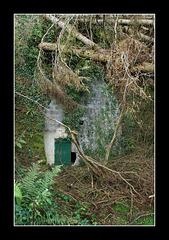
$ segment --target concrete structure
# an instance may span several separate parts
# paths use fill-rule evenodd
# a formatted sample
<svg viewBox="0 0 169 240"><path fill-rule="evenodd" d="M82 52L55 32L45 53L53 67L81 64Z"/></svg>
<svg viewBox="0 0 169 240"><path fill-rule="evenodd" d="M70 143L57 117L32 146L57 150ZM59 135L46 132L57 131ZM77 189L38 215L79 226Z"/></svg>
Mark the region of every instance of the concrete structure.
<svg viewBox="0 0 169 240"><path fill-rule="evenodd" d="M115 97L110 94L109 94L107 86L105 82L96 82L90 85L90 94L82 97L82 104L84 111L82 118L77 120L81 122L81 127L78 135L80 144L84 152L93 152L93 154L97 159L102 160L105 153L105 149L108 144L112 138L114 131L115 125L117 121L120 114L120 111L118 103ZM51 165L55 163L55 147L54 143L56 139L62 138L63 139L67 137L67 134L65 128L59 124L46 118L45 123L44 135L45 149L47 160L47 162ZM50 111L46 111L46 114L50 117L58 120L62 122L64 118L64 113L62 107L56 103L56 100L52 99L48 107ZM120 139L121 133L121 128L117 137L116 143L112 149L112 154L120 151L118 140ZM71 152L78 152L76 146L71 142ZM79 165L79 158L77 157L74 165Z"/></svg>
<svg viewBox="0 0 169 240"><path fill-rule="evenodd" d="M55 157L55 148L54 144L55 138L66 138L67 136L67 134L64 127L57 123L47 118L46 117L45 122L44 137L45 151L47 159L48 164L52 165L53 163L54 165ZM50 117L57 120L62 121L63 117L63 111L60 105L57 105L55 99L52 99L51 102L48 107L49 111L50 112L46 111L46 114Z"/></svg>

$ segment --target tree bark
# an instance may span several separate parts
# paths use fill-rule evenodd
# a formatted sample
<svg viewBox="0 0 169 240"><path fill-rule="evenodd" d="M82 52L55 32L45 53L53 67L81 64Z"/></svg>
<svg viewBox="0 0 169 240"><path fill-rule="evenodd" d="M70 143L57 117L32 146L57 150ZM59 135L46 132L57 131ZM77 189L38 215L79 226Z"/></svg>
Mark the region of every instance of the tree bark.
<svg viewBox="0 0 169 240"><path fill-rule="evenodd" d="M137 69L143 72L150 73L154 74L154 64L152 63L144 62L140 65L137 65L136 68Z"/></svg>
<svg viewBox="0 0 169 240"><path fill-rule="evenodd" d="M63 28L71 34L86 45L86 49L85 47L81 48L73 47L75 46L67 47L63 47L60 45L59 49L62 49L63 53L70 53L87 58L107 63L112 56L112 52L111 49L104 49L77 31L74 27L69 24L68 24L65 29L65 24L57 18L49 14L43 14L46 18L54 23L58 24L59 27ZM113 137L106 150L106 153L104 163L107 164L109 157L111 149L115 141L121 121L124 113L126 100L126 89L128 85L128 81L127 81L125 90L123 96L122 110L121 111L120 116L117 123ZM135 67L142 71L147 72L153 72L154 70L154 65L150 63L143 62L143 63ZM43 42L38 45L38 47L47 50L51 50L51 51L55 50L57 46L55 45L58 43L49 43ZM80 148L78 143L77 142L76 136L71 134L71 136L73 141L77 147L82 158L90 162L87 156L84 155ZM153 25L154 21L155 20L145 19L140 19L135 21L140 23L138 24L149 25ZM132 20L128 19L120 19L117 24L120 24L127 25L136 23ZM142 37L146 37L144 36L142 34ZM151 40L147 38L146 40ZM127 74L127 69L126 72Z"/></svg>
<svg viewBox="0 0 169 240"><path fill-rule="evenodd" d="M81 41L86 45L92 48L101 48L98 45L89 39L87 38L76 30L75 27L73 27L69 24L66 29L66 31L71 32L73 36L74 36L79 40ZM43 14L43 16L54 23L58 24L59 27L63 28L65 24L61 21L59 21L59 19L55 17L50 14Z"/></svg>
<svg viewBox="0 0 169 240"><path fill-rule="evenodd" d="M138 19L136 20L139 25L153 25L154 24L154 20L148 19ZM118 24L125 25L132 25L134 21L129 19L119 19Z"/></svg>
<svg viewBox="0 0 169 240"><path fill-rule="evenodd" d="M107 62L111 56L111 51L106 49L101 49L101 48L97 50L90 49L86 49L82 48L70 47L72 48L63 49L63 51L65 54L68 53L73 53L74 55L78 55L82 57L90 58L96 61ZM38 45L38 47L48 51L54 51L56 48L56 43L52 43L44 42Z"/></svg>
<svg viewBox="0 0 169 240"><path fill-rule="evenodd" d="M89 49L72 47L67 49L63 48L64 53L68 53L67 52L84 57L95 60L96 61L100 61L106 63L112 56L112 51L109 49L104 49L77 31L74 27L69 24L68 25L65 30L69 32L88 47L91 49ZM60 21L59 20L59 19L55 17L50 14L43 14L44 17L54 23L58 24L58 26L62 28L65 26L64 22ZM43 42L38 45L39 48L42 48L46 50L54 51L56 48L56 43L51 43ZM154 24L154 20L150 19L139 19L136 21L140 24L146 25L152 25ZM122 24L126 25L133 24L133 20L127 19L119 19L117 24ZM152 64L151 66L146 64L147 65L140 65L139 68L140 68L146 72L153 72Z"/></svg>
<svg viewBox="0 0 169 240"><path fill-rule="evenodd" d="M154 20L152 19L137 19L137 23L140 25L154 25ZM118 24L123 25L131 25L133 24L133 20L129 19L119 19ZM105 22L107 22L108 24L113 23L114 23L114 19L113 18L111 19L107 20L109 21L105 20ZM97 18L96 23L103 23L103 19L98 19ZM84 18L80 18L77 20L81 21L84 21ZM91 20L89 19L85 19L86 22Z"/></svg>

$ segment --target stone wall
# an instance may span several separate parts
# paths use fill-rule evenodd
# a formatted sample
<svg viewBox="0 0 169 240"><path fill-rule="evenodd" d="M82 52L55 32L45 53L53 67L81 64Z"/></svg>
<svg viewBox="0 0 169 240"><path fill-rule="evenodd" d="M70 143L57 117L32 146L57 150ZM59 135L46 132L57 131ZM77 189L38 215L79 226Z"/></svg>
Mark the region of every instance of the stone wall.
<svg viewBox="0 0 169 240"><path fill-rule="evenodd" d="M79 140L84 151L89 152L93 152L93 154L97 159L102 160L105 155L105 149L111 140L112 139L116 123L117 123L120 113L119 105L115 97L111 94L109 94L107 86L105 82L99 82L95 81L90 88L90 95L86 101L85 96L82 102L86 102L83 105L84 109L84 114L81 120L83 124L79 132ZM121 129L119 129L119 134L118 134L116 143L112 150L115 154L119 153L120 149L117 145L121 134Z"/></svg>
<svg viewBox="0 0 169 240"><path fill-rule="evenodd" d="M78 133L79 141L82 148L86 154L93 154L95 158L99 160L103 160L105 155L105 150L107 146L112 139L115 127L120 114L120 111L118 103L115 97L111 94L109 94L109 91L105 82L100 82L96 81L91 84L90 89L90 93L83 96L81 100L81 104L83 107L83 115L81 119L77 119L80 123L80 130ZM44 136L46 157L49 164L54 164L54 138L66 138L67 134L64 127L57 123L46 118L45 123ZM56 119L62 122L64 118L64 113L62 107L55 102L54 98L49 105L49 111L45 112L50 117ZM112 149L112 155L119 153L120 149L118 142L121 137L121 129L119 129L119 133L115 144ZM71 152L78 152L76 147L72 142L71 147ZM78 156L74 164L74 165L78 165L80 160Z"/></svg>
<svg viewBox="0 0 169 240"><path fill-rule="evenodd" d="M45 151L48 164L52 165L53 163L54 165L55 157L55 145L54 147L55 138L66 138L67 136L67 132L66 134L65 128L58 123L47 118L45 118L44 140L45 147ZM50 117L59 121L62 121L64 116L62 107L60 105L56 104L56 100L52 98L51 102L48 107L49 111L46 111L46 115L47 115Z"/></svg>

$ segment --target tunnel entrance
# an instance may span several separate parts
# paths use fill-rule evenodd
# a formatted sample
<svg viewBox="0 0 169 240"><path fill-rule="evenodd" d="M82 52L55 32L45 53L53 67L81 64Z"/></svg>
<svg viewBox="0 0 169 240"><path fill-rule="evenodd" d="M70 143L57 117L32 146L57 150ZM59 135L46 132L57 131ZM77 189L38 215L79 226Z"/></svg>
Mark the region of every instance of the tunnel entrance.
<svg viewBox="0 0 169 240"><path fill-rule="evenodd" d="M74 164L76 159L76 152L71 152L71 164Z"/></svg>

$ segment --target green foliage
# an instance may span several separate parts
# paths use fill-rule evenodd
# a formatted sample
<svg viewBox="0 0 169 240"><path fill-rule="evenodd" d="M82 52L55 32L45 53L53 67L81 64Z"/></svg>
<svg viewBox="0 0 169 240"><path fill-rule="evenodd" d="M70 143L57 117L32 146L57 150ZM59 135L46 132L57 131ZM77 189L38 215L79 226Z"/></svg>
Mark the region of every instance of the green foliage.
<svg viewBox="0 0 169 240"><path fill-rule="evenodd" d="M21 143L27 144L25 143L27 142L23 140L21 136L20 138L19 138L15 141L15 145L20 148L22 148L23 147Z"/></svg>
<svg viewBox="0 0 169 240"><path fill-rule="evenodd" d="M20 188L18 188L18 183L15 187L15 195L16 199L15 210L15 224L21 225L28 224L33 224L38 223L42 216L41 212L43 208L43 207L47 207L47 205L51 205L52 204L50 196L51 196L49 189L54 182L53 177L57 175L61 170L60 171L60 166L57 166L50 171L46 171L46 173L44 174L39 173L39 167L37 164L33 164L26 175L22 180L20 184L19 183ZM18 203L18 197L20 201Z"/></svg>
<svg viewBox="0 0 169 240"><path fill-rule="evenodd" d="M83 109L79 107L76 108L70 112L65 112L65 117L62 122L67 125L72 129L76 131L79 131L80 127L80 119L83 115ZM68 138L71 138L69 131L67 129Z"/></svg>
<svg viewBox="0 0 169 240"><path fill-rule="evenodd" d="M50 186L54 183L53 178L55 176L61 171L60 168L60 166L54 166L56 167L51 170L53 171L46 171L46 173L45 174L41 176L39 173L39 167L37 164L33 163L33 165L28 171L27 175L23 178L22 183L22 189L26 194L24 195L25 201L29 202L30 200L31 199L37 196L43 195L44 193L48 188L48 186Z"/></svg>
<svg viewBox="0 0 169 240"><path fill-rule="evenodd" d="M142 216L140 216L140 218L134 222L134 225L152 225L153 227L154 223L154 214L153 214L149 216L147 215L146 217L146 213L144 217L144 215Z"/></svg>
<svg viewBox="0 0 169 240"><path fill-rule="evenodd" d="M15 153L19 161L22 161L23 156L27 151L26 158L30 158L35 159L36 155L39 159L45 158L44 145L44 138L43 134L44 124L44 119L42 114L40 113L38 108L35 103L34 103L17 95L15 97L15 109L16 107L15 114L15 144L16 148ZM38 89L33 86L31 80L24 79L17 76L15 87L15 90L35 100L44 105L45 98L42 93L40 93ZM35 144L39 144L38 146Z"/></svg>
<svg viewBox="0 0 169 240"><path fill-rule="evenodd" d="M131 212L130 211L130 207L129 203L123 202L125 203L115 203L112 208L116 216L116 220L119 225L129 225L130 223L130 216ZM151 216L151 212L153 213L153 211L151 208L150 213L149 212L146 217L146 214L143 214L143 217L140 213L140 217L138 217L138 220L134 221L132 225L154 225L154 215L152 214ZM133 213L137 213L139 211L134 209L133 208ZM131 222L132 224L132 221Z"/></svg>
<svg viewBox="0 0 169 240"><path fill-rule="evenodd" d="M14 183L14 196L16 200L16 202L19 206L21 204L22 200L22 193L20 189L20 184L18 183Z"/></svg>
<svg viewBox="0 0 169 240"><path fill-rule="evenodd" d="M42 16L36 15L27 14L19 15L15 14L15 51L16 61L15 70L20 74L21 72L24 76L27 72L28 75L33 75L34 73L35 68L38 54L38 45L41 41L42 36L43 36L50 25L50 23L45 22L45 21ZM52 30L51 28L50 34L46 37L45 41L55 41L56 39L56 31L54 27Z"/></svg>
<svg viewBox="0 0 169 240"><path fill-rule="evenodd" d="M39 89L34 78L34 73L39 50L38 45L40 42L42 37L45 33L50 25L52 24L47 21L45 21L43 17L39 15L23 14L16 14L15 17L15 91L23 94L40 103L45 106L48 104L49 98L45 96ZM15 98L15 105L16 109L15 114L15 140L16 138L15 147L16 145L15 154L18 162L22 163L22 161L28 163L37 159L45 159L44 140L43 132L44 126L44 119L43 115L39 111L39 109L35 103L16 95ZM56 28L52 28L49 35L46 36L45 41L56 41ZM23 141L20 137L23 132L25 132L25 137ZM46 56L43 57L47 60Z"/></svg>
<svg viewBox="0 0 169 240"><path fill-rule="evenodd" d="M15 207L15 225L88 225L92 223L97 224L94 218L91 221L90 214L88 211L88 205L83 203L73 203L73 199L69 196L62 194L58 192L53 189L55 182L52 177L56 176L61 171L60 168L62 166L56 166L50 171L48 170L44 173L40 172L38 164L33 164L26 174L24 178L21 179L20 183L15 184L15 200L16 198ZM69 206L73 204L73 208L71 212Z"/></svg>

